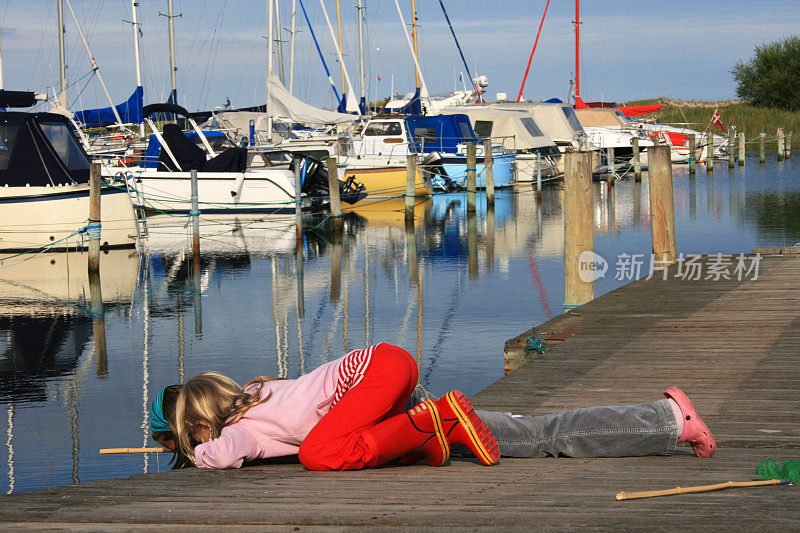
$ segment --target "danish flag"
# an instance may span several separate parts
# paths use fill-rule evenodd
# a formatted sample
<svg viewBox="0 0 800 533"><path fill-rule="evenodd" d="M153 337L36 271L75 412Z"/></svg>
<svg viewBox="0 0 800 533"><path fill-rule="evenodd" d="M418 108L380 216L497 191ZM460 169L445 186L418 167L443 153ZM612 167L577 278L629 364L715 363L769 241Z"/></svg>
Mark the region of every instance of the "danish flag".
<svg viewBox="0 0 800 533"><path fill-rule="evenodd" d="M721 118L717 108L714 113L712 117L711 122L713 124L718 128L724 131L725 131L725 128L721 120Z"/></svg>

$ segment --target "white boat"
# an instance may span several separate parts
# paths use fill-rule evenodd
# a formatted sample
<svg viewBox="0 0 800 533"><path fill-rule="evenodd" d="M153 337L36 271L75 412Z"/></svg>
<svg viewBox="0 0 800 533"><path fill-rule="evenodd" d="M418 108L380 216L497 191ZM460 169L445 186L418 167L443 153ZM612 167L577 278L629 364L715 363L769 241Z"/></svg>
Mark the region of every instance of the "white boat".
<svg viewBox="0 0 800 533"><path fill-rule="evenodd" d="M0 251L18 251L42 249L63 250L85 248L88 243L89 188L88 184L90 161L71 129L68 120L60 115L48 113L0 112ZM101 246L105 248L132 247L136 245L137 229L133 210L125 189L103 187L101 201Z"/></svg>
<svg viewBox="0 0 800 533"><path fill-rule="evenodd" d="M615 169L620 166L629 167L631 163L633 139L638 139L639 149L645 153L640 153L640 162L646 167L646 148L655 145L644 130L631 124L621 111L608 108L590 108L588 109L575 109L575 113L588 137L589 141L598 148L605 151L613 147L615 161L622 161L621 165L615 165Z"/></svg>
<svg viewBox="0 0 800 533"><path fill-rule="evenodd" d="M123 168L109 164L104 167L104 175L119 178L131 191L136 205L146 209L164 212L190 212L192 203L192 171L196 171L198 183L198 201L200 211L205 213L256 212L294 212L296 201L296 179L302 179L301 203L305 210L318 210L328 201L327 174L323 165L318 161L302 156L304 166L284 152L276 150L249 153L247 148L229 145L217 153L208 140L209 132L201 131L192 119L188 118L193 130L194 142L175 124L166 124L160 133L151 119L152 114L158 112L176 113L188 117L186 109L170 104L155 104L144 107L143 114L152 131L145 158L139 166ZM358 201L360 191L340 185L343 201Z"/></svg>

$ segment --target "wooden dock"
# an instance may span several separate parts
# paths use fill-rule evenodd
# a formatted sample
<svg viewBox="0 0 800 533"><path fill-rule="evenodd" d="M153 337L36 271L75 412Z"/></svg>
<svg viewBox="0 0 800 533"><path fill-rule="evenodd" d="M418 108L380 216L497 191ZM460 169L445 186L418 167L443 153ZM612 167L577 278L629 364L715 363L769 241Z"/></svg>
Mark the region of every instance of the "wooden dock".
<svg viewBox="0 0 800 533"><path fill-rule="evenodd" d="M755 479L755 465L764 458L800 458L800 255L782 255L762 258L758 280L689 281L673 278L636 281L535 328L551 340L546 351L475 396L474 403L482 408L533 414L594 405L634 403L659 398L667 385L678 384L688 393L718 440L718 453L711 459L697 459L684 447L676 456L611 459L504 459L495 467L482 467L474 461L457 460L438 470L421 465L367 471L324 473L306 471L298 464L277 464L226 471L183 470L68 486L0 497L0 529L15 527L82 530L135 529L156 525L198 529L218 525L265 530L338 528L493 529L525 528L560 529L575 527L622 530L733 529L797 530L800 523L800 487L774 486L616 502L615 493ZM530 331L506 343L509 358L518 359Z"/></svg>

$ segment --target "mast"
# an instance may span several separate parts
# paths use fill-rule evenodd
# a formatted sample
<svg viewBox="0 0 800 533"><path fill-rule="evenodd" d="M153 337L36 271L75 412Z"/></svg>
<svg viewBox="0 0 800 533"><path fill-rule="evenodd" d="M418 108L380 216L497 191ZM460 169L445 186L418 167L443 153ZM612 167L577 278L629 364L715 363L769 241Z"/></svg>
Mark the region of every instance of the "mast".
<svg viewBox="0 0 800 533"><path fill-rule="evenodd" d="M289 87L290 94L293 94L294 70L295 41L296 19L296 0L292 0L291 23L290 57Z"/></svg>
<svg viewBox="0 0 800 533"><path fill-rule="evenodd" d="M308 17L307 12L304 6L303 0L299 0L300 6L303 12L304 18L306 22L313 41L324 69L332 91L337 101L340 101L338 91L334 81L333 80L328 67L321 50L313 28Z"/></svg>
<svg viewBox="0 0 800 533"><path fill-rule="evenodd" d="M343 61L341 50L337 47L338 58L343 70L343 72L349 94L354 98L354 93L351 82ZM328 26L332 41L336 44L336 38L323 0L319 0ZM359 116L362 114L360 108L356 106ZM345 102L345 111L347 106Z"/></svg>
<svg viewBox="0 0 800 533"><path fill-rule="evenodd" d="M415 51L410 37L407 30L400 8L398 0L395 0L396 8L401 21L401 25L404 31L405 36L413 57L416 69L416 73L418 77L419 81L418 85L421 89L420 93L421 97L428 98L429 96L426 84L418 61L418 57Z"/></svg>
<svg viewBox="0 0 800 533"><path fill-rule="evenodd" d="M275 22L277 34L276 42L278 48L277 53L279 77L281 83L284 83L284 73L283 50L282 29L280 15L280 8L277 0L275 0Z"/></svg>
<svg viewBox="0 0 800 533"><path fill-rule="evenodd" d="M72 6L70 0L66 0L69 9L83 44L91 63L93 69L97 76L103 90L109 102L117 123L122 125L123 123L118 111L111 97L107 87L100 72L95 59L92 54L87 40L79 23Z"/></svg>
<svg viewBox="0 0 800 533"><path fill-rule="evenodd" d="M366 111L366 77L364 53L363 22L365 18L363 14L364 13L363 0L358 0L357 8L358 18L359 57L360 59L360 76L361 78L360 83L361 87L360 106Z"/></svg>
<svg viewBox="0 0 800 533"><path fill-rule="evenodd" d="M274 31L273 15L274 5L273 0L267 0L267 23L268 27L267 46L267 104L266 102L268 116L267 123L267 133L268 143L272 140L273 121L269 107L269 89L270 79L273 73L273 60L272 56L273 52L273 29Z"/></svg>
<svg viewBox="0 0 800 533"><path fill-rule="evenodd" d="M344 56L343 55L342 39L341 22L341 18L340 1L336 0L337 21L338 31L338 52L340 57ZM343 62L340 62L341 79L342 89L342 93L347 93L347 88L345 83L344 68Z"/></svg>
<svg viewBox="0 0 800 533"><path fill-rule="evenodd" d="M177 97L176 74L177 69L176 65L175 56L174 31L173 0L168 0L168 34L169 38L170 62L171 93L168 101L177 105Z"/></svg>
<svg viewBox="0 0 800 533"><path fill-rule="evenodd" d="M4 79L3 75L2 56L2 46L1 42L2 38L2 28L0 25L0 90L4 90Z"/></svg>
<svg viewBox="0 0 800 533"><path fill-rule="evenodd" d="M415 0L411 0L412 29L413 47L413 51L415 58L418 58L418 50L417 27L417 21L415 5ZM420 74L419 69L415 70L416 88L419 89L420 87Z"/></svg>
<svg viewBox="0 0 800 533"><path fill-rule="evenodd" d="M575 32L575 93L576 103L580 96L580 66L579 62L580 58L579 56L580 52L580 33L579 29L580 27L580 0L575 0L575 20L574 24Z"/></svg>
<svg viewBox="0 0 800 533"><path fill-rule="evenodd" d="M63 0L57 0L58 22L59 60L60 91L58 97L58 101L65 110L67 106L66 91L67 86L66 75L66 68L65 49L64 34L65 30L63 16Z"/></svg>
<svg viewBox="0 0 800 533"><path fill-rule="evenodd" d="M131 0L132 18L133 38L135 62L137 90L141 86L142 88L140 58L140 49L139 30L137 12L138 2L135 0ZM144 124L143 122L139 124L139 133L140 137L144 137Z"/></svg>

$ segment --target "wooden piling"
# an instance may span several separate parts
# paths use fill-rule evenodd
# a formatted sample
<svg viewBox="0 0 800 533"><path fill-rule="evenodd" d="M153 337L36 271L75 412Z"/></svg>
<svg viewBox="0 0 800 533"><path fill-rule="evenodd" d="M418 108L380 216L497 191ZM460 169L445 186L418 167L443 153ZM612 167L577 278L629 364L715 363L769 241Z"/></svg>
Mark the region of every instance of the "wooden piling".
<svg viewBox="0 0 800 533"><path fill-rule="evenodd" d="M632 140L633 162L634 170L634 177L636 182L640 182L642 178L641 163L639 141L639 137L634 137Z"/></svg>
<svg viewBox="0 0 800 533"><path fill-rule="evenodd" d="M741 132L739 135L739 144L738 148L739 152L739 166L744 166L746 158L746 139L745 132Z"/></svg>
<svg viewBox="0 0 800 533"><path fill-rule="evenodd" d="M101 164L95 162L90 164L89 214L88 215L88 272L99 272L99 260L101 229Z"/></svg>
<svg viewBox="0 0 800 533"><path fill-rule="evenodd" d="M332 219L333 238L334 242L341 242L341 234L343 226L341 205L338 175L338 162L336 156L328 157L326 161L328 179L330 210L330 215Z"/></svg>
<svg viewBox="0 0 800 533"><path fill-rule="evenodd" d="M477 164L476 151L476 143L467 143L466 149L467 151L466 161L467 171L467 212L476 212L476 168Z"/></svg>
<svg viewBox="0 0 800 533"><path fill-rule="evenodd" d="M581 254L593 251L593 230L591 184L592 152L568 150L565 154L564 201L564 267L565 285L564 306L579 306L594 298L594 281L587 281L581 277Z"/></svg>
<svg viewBox="0 0 800 533"><path fill-rule="evenodd" d="M492 142L490 138L488 138L483 141L484 147L484 156L485 182L487 206L490 205L494 205L495 197L494 199L495 193L493 173L493 163Z"/></svg>
<svg viewBox="0 0 800 533"><path fill-rule="evenodd" d="M728 168L735 168L736 151L735 153L736 137L736 127L731 124L728 136L728 148L727 152L728 158Z"/></svg>
<svg viewBox="0 0 800 533"><path fill-rule="evenodd" d="M405 204L405 220L413 220L414 216L415 194L416 169L417 159L416 154L408 154L406 157L406 181Z"/></svg>
<svg viewBox="0 0 800 533"><path fill-rule="evenodd" d="M295 211L296 233L296 239L298 248L301 247L303 234L302 225L302 180L304 167L306 161L296 157L292 162L292 167L295 177Z"/></svg>
<svg viewBox="0 0 800 533"><path fill-rule="evenodd" d="M764 164L765 162L765 153L766 133L762 131L759 135L759 163Z"/></svg>
<svg viewBox="0 0 800 533"><path fill-rule="evenodd" d="M108 365L106 336L104 322L104 310L101 291L100 276L98 271L90 271L88 275L90 294L94 349L96 365L96 375L101 377L108 375Z"/></svg>
<svg viewBox="0 0 800 533"><path fill-rule="evenodd" d="M654 260L654 266L663 268L675 262L677 258L677 249L675 225L672 170L668 146L655 146L648 149L651 225Z"/></svg>
<svg viewBox="0 0 800 533"><path fill-rule="evenodd" d="M787 134L786 141L785 153L785 157L786 159L790 159L791 157L791 153L792 133L794 133L790 130Z"/></svg>
<svg viewBox="0 0 800 533"><path fill-rule="evenodd" d="M690 175L695 174L696 172L696 161L697 157L696 152L696 134L689 134L689 158L688 162Z"/></svg>
<svg viewBox="0 0 800 533"><path fill-rule="evenodd" d="M406 251L409 274L409 281L413 284L418 284L419 280L419 265L417 251L415 226L413 218L405 218Z"/></svg>
<svg viewBox="0 0 800 533"><path fill-rule="evenodd" d="M200 251L199 230L199 217L200 213L199 208L198 183L198 175L197 170L190 170L191 182L191 209L190 213L192 224L192 246L193 258L199 258Z"/></svg>
<svg viewBox="0 0 800 533"><path fill-rule="evenodd" d="M778 160L781 161L785 158L785 137L783 128L778 128L777 133L777 142Z"/></svg>
<svg viewBox="0 0 800 533"><path fill-rule="evenodd" d="M475 211L468 211L467 216L467 240L468 262L468 273L469 279L477 279L478 275L477 226L477 215Z"/></svg>
<svg viewBox="0 0 800 533"><path fill-rule="evenodd" d="M613 187L615 183L615 176L616 178L615 169L615 151L613 147L609 147L607 150L607 163L608 175L607 182L609 187Z"/></svg>
<svg viewBox="0 0 800 533"><path fill-rule="evenodd" d="M714 148L713 133L710 129L707 135L707 150L706 165L707 173L713 173L714 169Z"/></svg>
<svg viewBox="0 0 800 533"><path fill-rule="evenodd" d="M542 192L542 175L541 156L541 152L537 150L536 157L536 197L538 202L542 201L541 200Z"/></svg>

